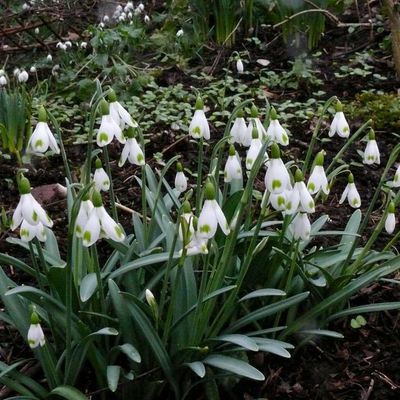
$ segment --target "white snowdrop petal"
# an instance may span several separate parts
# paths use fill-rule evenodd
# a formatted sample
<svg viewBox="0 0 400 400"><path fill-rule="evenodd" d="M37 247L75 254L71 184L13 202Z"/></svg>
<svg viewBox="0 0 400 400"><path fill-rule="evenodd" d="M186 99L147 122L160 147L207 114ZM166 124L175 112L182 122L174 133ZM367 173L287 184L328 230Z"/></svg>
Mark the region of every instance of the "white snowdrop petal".
<svg viewBox="0 0 400 400"><path fill-rule="evenodd" d="M56 140L48 125L46 123L45 127L47 134L50 148L57 154L61 153L60 152L60 150Z"/></svg>
<svg viewBox="0 0 400 400"><path fill-rule="evenodd" d="M11 222L11 227L10 225L11 230L15 230L21 223L23 219L22 210L22 203L21 198L13 214Z"/></svg>
<svg viewBox="0 0 400 400"><path fill-rule="evenodd" d="M219 225L220 225L221 229L224 233L226 235L228 235L230 233L230 229L225 216L221 208L217 202L216 200L212 200L213 203L214 213Z"/></svg>
<svg viewBox="0 0 400 400"><path fill-rule="evenodd" d="M24 220L21 225L20 230L20 236L22 241L26 242L30 242L36 235L36 226L34 225L29 224L26 220Z"/></svg>
<svg viewBox="0 0 400 400"><path fill-rule="evenodd" d="M117 242L121 242L125 239L125 235L121 227L112 219L104 208L105 207L98 207L96 210L100 221L101 227L108 237Z"/></svg>
<svg viewBox="0 0 400 400"><path fill-rule="evenodd" d="M217 229L218 223L215 213L213 205L212 200L205 200L204 204L199 216L198 223L198 234L200 238L204 238L208 239L212 238L215 234Z"/></svg>
<svg viewBox="0 0 400 400"><path fill-rule="evenodd" d="M392 234L394 232L396 223L396 218L394 213L388 213L388 214L385 221L385 229L388 234Z"/></svg>
<svg viewBox="0 0 400 400"><path fill-rule="evenodd" d="M175 178L175 188L181 193L186 191L187 189L187 179L183 171L178 171Z"/></svg>
<svg viewBox="0 0 400 400"><path fill-rule="evenodd" d="M88 247L95 243L99 238L100 234L100 223L99 218L97 214L96 209L93 209L90 214L88 221L84 228L83 236L83 246Z"/></svg>
<svg viewBox="0 0 400 400"><path fill-rule="evenodd" d="M349 185L351 184L347 184L339 201L339 204L342 204L344 202L348 195L349 189Z"/></svg>
<svg viewBox="0 0 400 400"><path fill-rule="evenodd" d="M95 183L96 189L96 190L101 191L108 191L110 187L110 180L107 174L103 168L96 168L93 179Z"/></svg>
<svg viewBox="0 0 400 400"><path fill-rule="evenodd" d="M28 343L31 348L35 348L39 346L44 346L45 342L45 339L43 331L40 325L41 324L31 324L28 331L27 336Z"/></svg>

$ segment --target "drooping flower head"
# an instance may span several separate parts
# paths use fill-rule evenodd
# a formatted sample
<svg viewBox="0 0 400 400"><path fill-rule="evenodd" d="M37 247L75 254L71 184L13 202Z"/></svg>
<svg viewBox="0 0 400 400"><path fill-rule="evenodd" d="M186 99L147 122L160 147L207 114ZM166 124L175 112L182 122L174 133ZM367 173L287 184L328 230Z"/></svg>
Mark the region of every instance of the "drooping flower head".
<svg viewBox="0 0 400 400"><path fill-rule="evenodd" d="M330 126L329 135L331 137L335 135L336 132L340 137L345 138L349 137L350 133L349 125L348 124L343 112L343 106L340 101L337 101L336 106L335 105L336 112L333 120Z"/></svg>
<svg viewBox="0 0 400 400"><path fill-rule="evenodd" d="M238 73L240 74L244 72L244 66L242 61L240 57L239 57L236 62L236 68Z"/></svg>
<svg viewBox="0 0 400 400"><path fill-rule="evenodd" d="M199 216L197 233L199 238L210 239L214 236L217 230L218 224L226 236L230 233L230 229L224 214L221 208L217 202L215 198L215 187L211 182L207 182L205 186L205 199L203 207Z"/></svg>
<svg viewBox="0 0 400 400"><path fill-rule="evenodd" d="M121 154L121 156L117 166L121 167L124 165L127 159L132 164L136 165L141 166L145 165L145 160L143 152L138 143L135 136L135 128L129 127L125 134L127 139Z"/></svg>
<svg viewBox="0 0 400 400"><path fill-rule="evenodd" d="M288 172L280 156L279 146L274 142L271 147L271 157L267 163L267 169L265 177L265 185L267 190L271 193L275 194L279 194L287 190L291 190L292 188L290 181L290 177Z"/></svg>
<svg viewBox="0 0 400 400"><path fill-rule="evenodd" d="M60 150L56 141L56 140L47 123L47 113L44 107L42 105L39 109L38 123L28 142L27 149L27 153L45 153L49 148L57 154L59 154Z"/></svg>
<svg viewBox="0 0 400 400"><path fill-rule="evenodd" d="M185 244L189 243L192 239L194 232L195 234L194 223L194 215L193 215L190 203L187 200L182 203L182 212L181 217L178 234L180 239Z"/></svg>
<svg viewBox="0 0 400 400"><path fill-rule="evenodd" d="M84 227L82 236L83 240L83 244L86 248L92 245L100 238L100 236L111 239L117 242L121 242L125 239L125 235L120 225L117 224L108 214L103 205L101 195L96 189L92 195L92 202L94 207L91 211L88 219Z"/></svg>
<svg viewBox="0 0 400 400"><path fill-rule="evenodd" d="M76 219L75 228L75 233L78 238L82 238L83 234L84 227L85 227L90 215L90 214L94 207L92 202L90 199L88 194L83 197L83 198L80 204L78 215Z"/></svg>
<svg viewBox="0 0 400 400"><path fill-rule="evenodd" d="M185 192L187 189L188 184L187 183L187 179L183 171L183 167L181 163L179 162L177 162L176 167L177 171L174 184L175 184L175 189L176 189L181 193Z"/></svg>
<svg viewBox="0 0 400 400"><path fill-rule="evenodd" d="M266 132L266 138L281 145L286 146L289 144L289 139L287 134L284 128L282 127L277 118L277 113L274 107L271 108L270 117L270 123Z"/></svg>
<svg viewBox="0 0 400 400"><path fill-rule="evenodd" d="M27 81L29 77L28 73L25 70L21 70L18 75L18 80L21 84L22 83L28 82Z"/></svg>
<svg viewBox="0 0 400 400"><path fill-rule="evenodd" d="M294 186L292 190L288 196L286 203L286 213L290 215L295 213L299 211L302 212L311 213L315 212L315 206L314 201L311 196L305 185L304 181L304 177L300 169L297 169L295 173L295 182Z"/></svg>
<svg viewBox="0 0 400 400"><path fill-rule="evenodd" d="M198 139L203 138L206 140L210 140L210 131L208 122L204 112L204 104L200 96L199 96L196 101L195 107L196 109L193 117L189 127L189 133L193 138Z"/></svg>
<svg viewBox="0 0 400 400"><path fill-rule="evenodd" d="M253 127L251 144L247 153L246 160L246 168L247 170L251 170L260 152L262 147L262 143L259 137L258 131L256 127ZM264 161L268 160L268 156L266 152L265 153L265 159Z"/></svg>
<svg viewBox="0 0 400 400"><path fill-rule="evenodd" d="M230 131L230 137L231 135L230 142L233 143L238 143L245 146L247 142L246 135L247 130L247 126L244 117L244 113L242 109L241 109L237 111L236 117L234 123Z"/></svg>
<svg viewBox="0 0 400 400"><path fill-rule="evenodd" d="M20 200L13 214L11 225L11 229L14 230L22 224L25 220L29 225L34 226L38 229L42 226L52 227L53 223L39 203L34 198L31 193L31 189L29 180L23 176L19 180L18 185L20 196ZM20 229L28 229L30 226L25 225ZM25 234L22 236L30 237L32 233Z"/></svg>
<svg viewBox="0 0 400 400"><path fill-rule="evenodd" d="M101 123L99 128L97 134L96 140L99 147L103 147L107 145L112 141L115 136L120 143L124 144L126 140L123 135L121 128L119 126L114 120L110 113L110 108L108 103L104 99L100 102L101 118Z"/></svg>
<svg viewBox="0 0 400 400"><path fill-rule="evenodd" d="M310 194L314 195L321 190L327 195L329 194L330 190L328 182L323 165L324 163L324 151L320 151L315 158L315 162L313 170L309 178L307 188Z"/></svg>
<svg viewBox="0 0 400 400"><path fill-rule="evenodd" d="M131 127L135 128L139 126L136 121L134 121L128 111L117 101L117 97L113 89L111 89L108 96L109 104L109 108L110 114L115 122L119 126L122 131L127 127Z"/></svg>
<svg viewBox="0 0 400 400"><path fill-rule="evenodd" d="M361 205L361 199L354 182L354 177L352 173L351 172L348 176L348 183L343 193L339 202L339 204L342 204L345 200L347 197L349 205L354 208L359 208Z"/></svg>
<svg viewBox="0 0 400 400"><path fill-rule="evenodd" d="M391 186L394 187L400 187L400 165L399 165L396 170L393 181L391 182Z"/></svg>
<svg viewBox="0 0 400 400"><path fill-rule="evenodd" d="M34 310L31 315L31 322L27 335L27 340L30 347L31 348L37 348L38 346L43 347L45 344L45 337L43 331L41 327L39 318L36 312Z"/></svg>
<svg viewBox="0 0 400 400"><path fill-rule="evenodd" d="M110 181L109 177L103 168L101 160L97 158L95 162L95 172L93 178L95 185L97 191L108 191L110 187Z"/></svg>
<svg viewBox="0 0 400 400"><path fill-rule="evenodd" d="M385 229L388 234L392 234L394 232L396 223L395 210L395 204L392 200L389 204L388 209L388 213L385 222Z"/></svg>
<svg viewBox="0 0 400 400"><path fill-rule="evenodd" d="M242 170L240 162L236 153L235 148L232 144L229 149L229 155L225 166L224 173L224 182L232 182L232 180L238 180L242 178Z"/></svg>
<svg viewBox="0 0 400 400"><path fill-rule="evenodd" d="M363 161L364 164L366 164L370 165L375 163L379 165L380 163L380 154L377 143L375 137L375 133L373 129L370 129L369 135L368 136L368 140L366 148L364 152Z"/></svg>
<svg viewBox="0 0 400 400"><path fill-rule="evenodd" d="M300 239L304 240L308 240L310 238L311 226L307 213L299 212L295 217L292 222L292 224L293 238L296 240Z"/></svg>
<svg viewBox="0 0 400 400"><path fill-rule="evenodd" d="M264 127L259 118L259 115L258 108L253 104L251 108L251 115L248 126L247 127L245 139L243 142L243 146L249 147L251 143L253 127L255 126L257 130L258 134L260 140L264 140L266 137L266 131Z"/></svg>

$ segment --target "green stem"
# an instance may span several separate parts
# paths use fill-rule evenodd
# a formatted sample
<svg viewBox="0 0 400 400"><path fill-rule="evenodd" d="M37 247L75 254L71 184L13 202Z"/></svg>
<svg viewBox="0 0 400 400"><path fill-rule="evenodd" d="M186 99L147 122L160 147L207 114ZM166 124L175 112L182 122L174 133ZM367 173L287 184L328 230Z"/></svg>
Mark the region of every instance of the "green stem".
<svg viewBox="0 0 400 400"><path fill-rule="evenodd" d="M202 178L203 160L203 155L204 139L202 138L201 137L198 143L198 160L197 175L196 196L195 212L197 217L198 217L200 213L201 197Z"/></svg>
<svg viewBox="0 0 400 400"><path fill-rule="evenodd" d="M114 190L113 186L113 182L110 165L109 155L107 146L104 146L103 149L104 160L106 171L110 181L110 186L109 191L110 195L111 209L114 221L118 223L118 215L116 205Z"/></svg>
<svg viewBox="0 0 400 400"><path fill-rule="evenodd" d="M43 283L40 271L39 266L37 262L35 253L33 247L32 242L29 242L28 244L30 252L32 263L33 266L35 271L36 277L40 290L44 292L44 283Z"/></svg>
<svg viewBox="0 0 400 400"><path fill-rule="evenodd" d="M106 315L106 304L105 299L104 288L102 282L101 274L98 256L97 247L95 243L91 248L92 258L98 286L99 290L100 303L101 307L101 312Z"/></svg>

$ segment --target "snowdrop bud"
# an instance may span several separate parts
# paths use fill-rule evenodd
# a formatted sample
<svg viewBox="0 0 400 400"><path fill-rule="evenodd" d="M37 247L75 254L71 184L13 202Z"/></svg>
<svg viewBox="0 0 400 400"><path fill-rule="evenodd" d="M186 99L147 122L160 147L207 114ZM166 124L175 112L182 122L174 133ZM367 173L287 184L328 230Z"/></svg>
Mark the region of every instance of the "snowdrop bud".
<svg viewBox="0 0 400 400"><path fill-rule="evenodd" d="M388 234L392 234L394 232L396 223L395 210L395 205L393 201L389 203L388 209L388 213L385 222L385 229Z"/></svg>
<svg viewBox="0 0 400 400"><path fill-rule="evenodd" d="M107 174L104 169L103 170L102 164L100 159L96 159L95 166L96 168L93 179L95 183L96 190L99 191L108 191L110 187L110 180Z"/></svg>
<svg viewBox="0 0 400 400"><path fill-rule="evenodd" d="M183 171L183 168L181 163L179 161L177 164L177 173L175 179L175 189L176 189L181 193L182 193L187 190L187 179Z"/></svg>
<svg viewBox="0 0 400 400"><path fill-rule="evenodd" d="M32 73L36 73L37 71L36 67L34 66L33 65L30 69L31 74Z"/></svg>
<svg viewBox="0 0 400 400"><path fill-rule="evenodd" d="M352 173L351 172L348 176L348 183L345 189L339 202L339 204L342 204L345 200L347 198L349 205L354 208L359 208L361 205L361 199L354 182L354 177Z"/></svg>
<svg viewBox="0 0 400 400"><path fill-rule="evenodd" d="M231 140L229 141L232 143L238 143L242 145L246 145L247 141L246 136L247 130L247 126L244 117L244 113L242 109L241 109L237 111L236 117L234 123L230 131Z"/></svg>
<svg viewBox="0 0 400 400"><path fill-rule="evenodd" d="M380 163L380 154L375 137L375 133L373 129L370 129L367 145L365 150L363 159L363 163L366 164L370 165L375 163L379 165Z"/></svg>
<svg viewBox="0 0 400 400"><path fill-rule="evenodd" d="M45 337L43 331L41 327L39 318L36 312L34 311L31 315L31 323L28 331L27 338L28 343L31 349L32 348L36 348L40 345L42 348L45 344Z"/></svg>
<svg viewBox="0 0 400 400"><path fill-rule="evenodd" d="M238 73L240 74L244 72L244 66L242 60L239 58L236 62L236 68Z"/></svg>
<svg viewBox="0 0 400 400"><path fill-rule="evenodd" d="M36 27L34 31L34 32L36 35L39 34L40 31L38 27Z"/></svg>
<svg viewBox="0 0 400 400"><path fill-rule="evenodd" d="M52 55L50 54L48 54L46 58L48 62L52 62Z"/></svg>
<svg viewBox="0 0 400 400"><path fill-rule="evenodd" d="M184 32L183 29L181 29L177 31L176 36L178 38L182 36L183 36Z"/></svg>
<svg viewBox="0 0 400 400"><path fill-rule="evenodd" d="M3 75L1 75L0 78L0 87L3 86L7 85L7 78Z"/></svg>
<svg viewBox="0 0 400 400"><path fill-rule="evenodd" d="M350 133L349 125L348 124L343 112L343 107L340 101L338 101L335 106L336 112L333 120L332 121L329 132L329 136L331 137L335 135L336 132L340 137L345 138L349 137Z"/></svg>
<svg viewBox="0 0 400 400"><path fill-rule="evenodd" d="M157 304L154 296L152 292L148 289L146 289L145 294L146 300L150 307L158 306L157 305Z"/></svg>
<svg viewBox="0 0 400 400"><path fill-rule="evenodd" d="M236 153L235 149L233 145L231 145L229 149L229 155L224 171L224 182L228 183L233 181L231 180L238 180L242 178L242 169Z"/></svg>

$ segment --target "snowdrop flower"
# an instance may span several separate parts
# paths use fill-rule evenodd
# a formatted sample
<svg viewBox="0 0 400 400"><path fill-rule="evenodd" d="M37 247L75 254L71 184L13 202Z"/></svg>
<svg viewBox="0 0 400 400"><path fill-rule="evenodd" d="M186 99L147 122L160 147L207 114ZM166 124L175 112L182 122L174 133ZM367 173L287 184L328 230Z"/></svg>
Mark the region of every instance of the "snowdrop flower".
<svg viewBox="0 0 400 400"><path fill-rule="evenodd" d="M242 61L239 57L236 62L236 68L238 73L240 74L244 72L244 66Z"/></svg>
<svg viewBox="0 0 400 400"><path fill-rule="evenodd" d="M141 11L144 11L144 4L142 3L140 3L137 8Z"/></svg>
<svg viewBox="0 0 400 400"><path fill-rule="evenodd" d="M32 73L36 73L37 71L36 67L34 66L33 65L30 69L31 74Z"/></svg>
<svg viewBox="0 0 400 400"><path fill-rule="evenodd" d="M186 247L186 254L187 256L191 256L201 254L208 254L208 239L201 237L196 231L189 243Z"/></svg>
<svg viewBox="0 0 400 400"><path fill-rule="evenodd" d="M48 62L52 62L53 59L51 54L48 54L46 58L46 59Z"/></svg>
<svg viewBox="0 0 400 400"><path fill-rule="evenodd" d="M275 194L279 194L287 190L291 190L290 176L280 156L280 151L278 145L274 142L271 147L271 157L267 164L267 171L265 177L265 184L266 188L270 193Z"/></svg>
<svg viewBox="0 0 400 400"><path fill-rule="evenodd" d="M328 195L330 191L328 182L323 165L324 161L324 152L322 151L317 154L315 161L315 165L309 178L307 188L310 194L314 195L321 190L327 195Z"/></svg>
<svg viewBox="0 0 400 400"><path fill-rule="evenodd" d="M125 12L129 12L129 11L134 9L134 7L133 3L129 1L125 6L124 9Z"/></svg>
<svg viewBox="0 0 400 400"><path fill-rule="evenodd" d="M136 128L138 125L132 118L128 111L118 102L115 92L111 89L110 93L108 97L109 101L109 108L110 114L117 125L123 130L127 127L132 127Z"/></svg>
<svg viewBox="0 0 400 400"><path fill-rule="evenodd" d="M93 178L95 185L97 191L108 191L110 187L110 181L109 177L105 171L102 166L101 160L100 159L96 159L95 165L96 169Z"/></svg>
<svg viewBox="0 0 400 400"><path fill-rule="evenodd" d="M388 213L385 222L385 229L388 234L392 234L394 232L396 223L395 210L395 205L393 201L389 203L388 209Z"/></svg>
<svg viewBox="0 0 400 400"><path fill-rule="evenodd" d="M7 85L7 79L5 75L1 75L0 78L0 87L3 86Z"/></svg>
<svg viewBox="0 0 400 400"><path fill-rule="evenodd" d="M304 212L311 213L315 212L315 206L314 201L308 191L304 182L304 177L301 171L298 168L295 173L295 183L293 188L290 192L287 199L286 204L286 213L290 215L294 214L298 211Z"/></svg>
<svg viewBox="0 0 400 400"><path fill-rule="evenodd" d="M185 192L187 189L188 184L187 183L187 179L183 171L183 169L182 164L178 162L177 165L177 171L174 184L175 184L175 189L179 191L181 193Z"/></svg>
<svg viewBox="0 0 400 400"><path fill-rule="evenodd" d="M96 139L98 147L103 147L107 145L112 141L115 136L120 143L125 144L126 140L123 135L122 131L119 125L116 123L111 114L109 104L103 99L100 104L101 111L102 115L101 122L100 126L98 130Z"/></svg>
<svg viewBox="0 0 400 400"><path fill-rule="evenodd" d="M181 29L177 31L176 36L178 38L184 35L184 33L183 29Z"/></svg>
<svg viewBox="0 0 400 400"><path fill-rule="evenodd" d="M21 71L19 68L15 68L13 71L14 78L15 76L17 79Z"/></svg>
<svg viewBox="0 0 400 400"><path fill-rule="evenodd" d="M40 31L38 27L36 27L34 31L34 32L36 35L39 34Z"/></svg>
<svg viewBox="0 0 400 400"><path fill-rule="evenodd" d="M391 186L394 187L400 187L400 163L395 173L393 181L391 182Z"/></svg>
<svg viewBox="0 0 400 400"><path fill-rule="evenodd" d="M204 104L201 98L199 96L196 101L195 107L196 109L193 117L189 127L189 133L193 138L198 139L203 138L206 140L210 140L210 130L208 122L204 112Z"/></svg>
<svg viewBox="0 0 400 400"><path fill-rule="evenodd" d="M198 229L197 233L199 239L211 239L215 234L219 223L219 225L225 235L228 235L230 232L229 226L225 217L222 210L215 199L215 190L214 186L211 182L207 182L205 186L205 199L204 204L199 216L198 223Z"/></svg>
<svg viewBox="0 0 400 400"><path fill-rule="evenodd" d="M89 218L89 216L94 207L92 201L90 200L88 195L86 195L82 200L80 206L77 218L76 217L75 229L75 233L78 238L82 238L83 234L83 230L86 225Z"/></svg>
<svg viewBox="0 0 400 400"><path fill-rule="evenodd" d="M47 123L47 114L45 108L41 105L39 112L38 122L28 142L27 149L27 153L44 153L50 148L54 153L59 154L60 150L56 141L56 140Z"/></svg>
<svg viewBox="0 0 400 400"><path fill-rule="evenodd" d="M29 10L31 8L30 4L26 3L25 2L22 6L22 10L25 11Z"/></svg>
<svg viewBox="0 0 400 400"><path fill-rule="evenodd" d="M251 116L247 129L245 138L245 142L244 146L249 147L251 143L253 127L255 126L257 129L260 141L261 140L263 140L266 136L266 131L258 116L258 111L257 107L253 104L251 108Z"/></svg>
<svg viewBox="0 0 400 400"><path fill-rule="evenodd" d="M367 145L365 150L363 159L363 163L366 164L370 165L375 163L379 165L380 163L380 154L377 143L375 139L375 133L373 129L370 129Z"/></svg>
<svg viewBox="0 0 400 400"><path fill-rule="evenodd" d="M350 173L348 177L348 183L343 193L339 202L339 204L342 204L345 200L347 197L349 205L354 208L359 208L361 204L361 199L354 182L354 178L353 174Z"/></svg>
<svg viewBox="0 0 400 400"><path fill-rule="evenodd" d="M262 143L260 139L259 138L258 132L256 128L253 128L251 144L247 153L246 160L246 166L247 170L251 170L260 152L262 147ZM266 152L265 154L265 159L264 161L268 159L268 156Z"/></svg>
<svg viewBox="0 0 400 400"><path fill-rule="evenodd" d="M182 205L182 210L181 219L178 232L179 239L185 243L189 243L192 238L195 231L194 227L195 223L194 221L195 219L189 202L186 199ZM197 227L197 222L196 225Z"/></svg>
<svg viewBox="0 0 400 400"><path fill-rule="evenodd" d="M350 129L343 112L343 105L338 101L336 105L336 113L332 122L330 126L329 134L329 138L330 137L334 136L336 132L340 137L345 138L349 137L350 133Z"/></svg>
<svg viewBox="0 0 400 400"><path fill-rule="evenodd" d="M238 143L242 145L246 145L244 144L247 143L246 138L247 126L244 118L244 114L243 110L239 110L237 113L234 123L230 131L231 141L233 143Z"/></svg>
<svg viewBox="0 0 400 400"><path fill-rule="evenodd" d="M24 70L23 71L22 69L18 75L18 80L21 84L22 83L28 82L27 81L29 77L28 73Z"/></svg>
<svg viewBox="0 0 400 400"><path fill-rule="evenodd" d="M36 237L39 241L44 242L46 241L47 237L46 231L45 228L41 222L35 225L30 224L25 220L23 220L20 229L20 236L21 240L25 242L29 242Z"/></svg>
<svg viewBox="0 0 400 400"><path fill-rule="evenodd" d="M150 17L147 15L145 15L144 20L144 21L147 25L150 21Z"/></svg>
<svg viewBox="0 0 400 400"><path fill-rule="evenodd" d="M233 181L231 180L237 180L242 179L242 170L240 162L240 160L237 155L235 149L233 145L231 145L229 149L229 155L225 166L224 173L224 182L228 183Z"/></svg>
<svg viewBox="0 0 400 400"><path fill-rule="evenodd" d="M102 203L102 199L100 194L98 191L94 191L92 197L92 201L94 207L90 213L88 220L84 227L83 234L83 244L86 248L92 245L100 238L100 236L111 239L117 242L121 242L125 239L125 235L121 227L109 216Z"/></svg>
<svg viewBox="0 0 400 400"><path fill-rule="evenodd" d="M289 139L287 134L285 130L278 121L277 116L276 110L272 107L271 112L271 118L269 126L266 132L266 135L267 139L271 140L280 144L280 145L287 146L289 143Z"/></svg>
<svg viewBox="0 0 400 400"><path fill-rule="evenodd" d="M72 48L72 44L71 41L67 41L66 40L65 45L70 48L71 46Z"/></svg>
<svg viewBox="0 0 400 400"><path fill-rule="evenodd" d="M13 214L11 224L11 230L15 230L25 220L28 224L36 226L40 223L45 226L51 228L53 224L52 220L48 216L44 209L41 206L34 198L31 193L31 189L30 184L28 179L22 176L18 182L18 186L20 195L20 199L16 209Z"/></svg>
<svg viewBox="0 0 400 400"><path fill-rule="evenodd" d="M65 43L59 42L56 45L56 47L64 51L68 50L67 49L67 45Z"/></svg>
<svg viewBox="0 0 400 400"><path fill-rule="evenodd" d="M118 166L121 167L125 164L126 160L128 159L130 163L136 165L141 166L145 165L145 160L143 152L136 140L135 135L134 128L130 127L126 132L127 139L121 154L121 157L118 163Z"/></svg>
<svg viewBox="0 0 400 400"><path fill-rule="evenodd" d="M36 348L40 345L42 348L45 344L45 338L44 333L41 327L39 318L36 312L34 311L31 315L31 322L27 335L27 340L30 347L31 349Z"/></svg>
<svg viewBox="0 0 400 400"><path fill-rule="evenodd" d="M300 239L304 240L308 240L310 238L311 226L307 213L299 212L295 217L292 222L292 223L293 238L296 240Z"/></svg>
<svg viewBox="0 0 400 400"><path fill-rule="evenodd" d="M83 49L86 49L87 47L87 42L83 41L80 43L80 47Z"/></svg>
<svg viewBox="0 0 400 400"><path fill-rule="evenodd" d="M108 15L104 15L103 20L106 24L109 20L109 16Z"/></svg>

